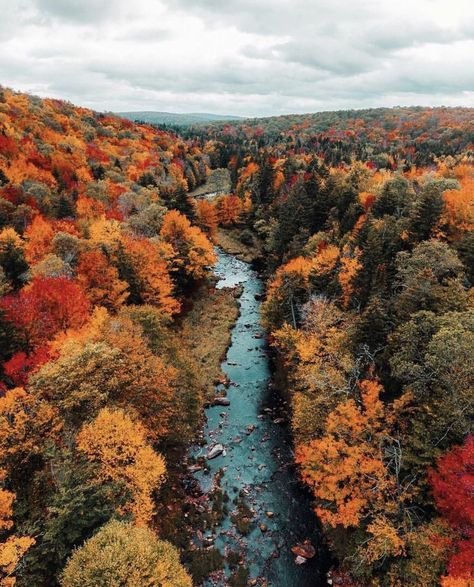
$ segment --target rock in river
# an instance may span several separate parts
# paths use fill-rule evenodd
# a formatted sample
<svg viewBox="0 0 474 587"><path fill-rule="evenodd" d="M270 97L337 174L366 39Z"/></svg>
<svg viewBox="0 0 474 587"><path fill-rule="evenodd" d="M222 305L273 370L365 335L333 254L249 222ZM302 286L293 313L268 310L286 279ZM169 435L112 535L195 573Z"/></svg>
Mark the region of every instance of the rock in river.
<svg viewBox="0 0 474 587"><path fill-rule="evenodd" d="M212 459L224 453L224 446L221 444L215 444L209 451L207 455L207 459Z"/></svg>
<svg viewBox="0 0 474 587"><path fill-rule="evenodd" d="M314 557L316 553L314 546L306 539L303 543L299 543L291 548L292 552L298 557L302 557L306 559L310 559Z"/></svg>
<svg viewBox="0 0 474 587"><path fill-rule="evenodd" d="M213 401L213 406L229 406L230 404L230 399L224 396L217 396Z"/></svg>

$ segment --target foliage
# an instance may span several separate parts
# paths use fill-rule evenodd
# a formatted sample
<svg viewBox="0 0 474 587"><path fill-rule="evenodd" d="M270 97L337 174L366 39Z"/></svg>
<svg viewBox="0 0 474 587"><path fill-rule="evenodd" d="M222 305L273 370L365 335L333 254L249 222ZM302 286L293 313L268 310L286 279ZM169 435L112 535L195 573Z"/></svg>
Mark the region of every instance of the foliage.
<svg viewBox="0 0 474 587"><path fill-rule="evenodd" d="M62 587L99 587L105 585L112 587L141 585L151 587L157 585L164 587L192 587L192 581L180 563L176 549L166 542L158 540L151 531L144 528L138 528L126 523L114 521L106 525L74 553L66 566L61 583Z"/></svg>

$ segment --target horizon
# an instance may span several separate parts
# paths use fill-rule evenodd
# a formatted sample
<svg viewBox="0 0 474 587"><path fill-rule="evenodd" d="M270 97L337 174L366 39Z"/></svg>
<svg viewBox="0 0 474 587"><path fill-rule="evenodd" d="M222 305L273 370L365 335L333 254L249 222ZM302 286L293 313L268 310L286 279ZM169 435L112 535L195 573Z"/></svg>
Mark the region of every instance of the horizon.
<svg viewBox="0 0 474 587"><path fill-rule="evenodd" d="M131 108L127 110L116 111L108 108L100 109L93 108L83 103L76 102L66 97L58 97L46 94L42 95L33 92L12 87L8 87L0 82L0 89L4 88L17 93L22 93L42 99L59 100L70 103L74 106L90 109L102 114L108 114L120 117L125 114L161 114L182 116L197 115L206 115L222 117L222 123L226 120L233 121L254 120L290 116L308 116L316 114L347 112L359 112L375 110L418 109L426 110L449 109L474 109L474 105L455 104L451 105L442 104L433 106L421 104L414 104L406 105L396 104L391 106L351 107L297 112L291 111L274 114L258 116L248 115L238 115L231 113L222 114L217 112L206 111L172 111L160 110L156 108L143 109Z"/></svg>

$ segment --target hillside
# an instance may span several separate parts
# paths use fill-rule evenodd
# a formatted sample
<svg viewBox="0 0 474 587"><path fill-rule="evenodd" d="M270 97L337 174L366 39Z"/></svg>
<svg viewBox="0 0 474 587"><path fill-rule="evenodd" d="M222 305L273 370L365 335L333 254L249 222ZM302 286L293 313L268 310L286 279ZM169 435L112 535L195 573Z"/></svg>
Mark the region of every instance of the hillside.
<svg viewBox="0 0 474 587"><path fill-rule="evenodd" d="M413 107L409 108L383 108L363 110L333 111L302 115L292 115L255 119L248 119L230 124L220 122L195 126L189 129L188 136L203 136L207 141L210 137L227 145L242 145L254 153L261 147L274 148L276 152L311 153L325 158L328 164L350 163L352 159L366 161L375 167L395 168L402 161L408 165L427 165L433 163L436 157L474 150L474 108L431 108Z"/></svg>
<svg viewBox="0 0 474 587"><path fill-rule="evenodd" d="M290 400L291 427L299 476L312 492L315 510L338 564L330 575L335 584L350 586L471 586L474 536L472 468L473 464L474 376L472 357L474 350L474 190L473 110L411 108L326 113L193 127L188 134L202 143L213 165L230 169L233 195L248 205L234 228L243 240L256 234L262 244L268 282L261 316L275 354L281 393Z"/></svg>
<svg viewBox="0 0 474 587"><path fill-rule="evenodd" d="M193 206L186 193L206 179L207 156L174 135L56 100L47 100L1 88L0 103L0 466L2 474L1 501L0 584L21 586L58 585L63 567L73 551L102 527L95 540L135 536L128 548L143 540L150 552L165 553L167 567L182 587L191 587L191 578L181 566L176 548L157 538L157 507L161 506L160 521L176 506L176 490L168 501L155 499L166 480L173 486L182 463L182 455L200 423L203 402L209 386L197 367L201 358L195 325L183 333L175 319L194 296L213 321L212 306L222 308L220 337L206 357L206 371L219 378L220 355L226 350L229 329L237 310L232 293L211 291L208 279L216 258L210 239L181 212L192 214ZM164 580L164 570L152 569L157 582Z"/></svg>
<svg viewBox="0 0 474 587"><path fill-rule="evenodd" d="M203 123L236 120L241 119L242 117L227 115L221 115L206 113L176 113L153 111L134 111L132 112L118 112L117 115L130 120L144 122L149 124L173 126L188 126Z"/></svg>

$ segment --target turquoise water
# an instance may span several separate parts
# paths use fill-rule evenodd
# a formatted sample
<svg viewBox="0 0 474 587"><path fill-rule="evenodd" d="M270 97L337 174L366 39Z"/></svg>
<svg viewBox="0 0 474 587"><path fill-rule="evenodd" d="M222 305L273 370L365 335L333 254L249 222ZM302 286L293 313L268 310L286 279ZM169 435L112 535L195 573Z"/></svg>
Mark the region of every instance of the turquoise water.
<svg viewBox="0 0 474 587"><path fill-rule="evenodd" d="M217 406L206 409L207 422L204 432L206 446L194 448L191 455L195 457L205 456L210 448L218 442L225 447L225 454L208 461L210 474L199 472L195 474L204 492L211 490L216 473L222 472L220 485L230 498L228 505L229 513L214 533L214 546L224 554L230 550L242 553L251 578L259 580L258 584L280 587L316 587L326 584L323 568L323 555L317 545L320 540L315 517L311 509L308 497L297 482L293 465L287 425L274 422L282 413L270 388L270 365L266 350L265 334L259 323L260 303L257 299L263 290L263 285L257 273L247 264L219 250L216 273L219 278L218 287L243 286L243 292L240 298L240 314L232 333L232 342L222 366L231 383L227 391L231 404L227 407ZM250 533L246 536L239 535L230 518L235 510L234 500L239 494L244 496L246 505L254 511ZM301 567L295 564L291 546L308 538L317 549L317 555ZM206 585L226 585L226 579L222 576Z"/></svg>

